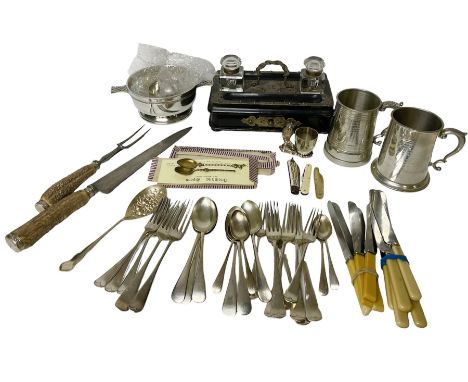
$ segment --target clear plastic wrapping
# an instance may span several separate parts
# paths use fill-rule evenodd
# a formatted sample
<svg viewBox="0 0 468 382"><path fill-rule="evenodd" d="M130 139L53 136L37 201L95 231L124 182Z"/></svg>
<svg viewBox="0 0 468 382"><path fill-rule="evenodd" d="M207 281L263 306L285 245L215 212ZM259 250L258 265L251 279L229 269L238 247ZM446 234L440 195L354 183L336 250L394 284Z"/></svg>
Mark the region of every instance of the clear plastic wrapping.
<svg viewBox="0 0 468 382"><path fill-rule="evenodd" d="M134 59L129 69L129 76L141 70L143 75L135 81L132 91L138 94L150 92L144 96L148 95L154 97L164 97L181 94L189 91L200 84L210 84L215 73L215 68L209 61L199 58L170 52L165 49L145 44L139 44L137 55Z"/></svg>

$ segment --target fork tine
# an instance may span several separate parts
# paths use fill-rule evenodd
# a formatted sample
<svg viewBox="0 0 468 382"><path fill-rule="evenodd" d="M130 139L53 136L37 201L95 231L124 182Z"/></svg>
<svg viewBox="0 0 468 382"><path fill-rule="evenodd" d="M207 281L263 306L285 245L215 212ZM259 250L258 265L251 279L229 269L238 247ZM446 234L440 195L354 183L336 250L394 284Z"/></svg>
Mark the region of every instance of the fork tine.
<svg viewBox="0 0 468 382"><path fill-rule="evenodd" d="M149 129L145 132L137 139L131 143L127 145L124 145L124 142L125 143L135 136L145 125L142 125L139 129L134 132L134 133L124 140L118 143L117 146L121 147L122 149L126 149L131 147L132 146L140 140L149 132L151 128Z"/></svg>

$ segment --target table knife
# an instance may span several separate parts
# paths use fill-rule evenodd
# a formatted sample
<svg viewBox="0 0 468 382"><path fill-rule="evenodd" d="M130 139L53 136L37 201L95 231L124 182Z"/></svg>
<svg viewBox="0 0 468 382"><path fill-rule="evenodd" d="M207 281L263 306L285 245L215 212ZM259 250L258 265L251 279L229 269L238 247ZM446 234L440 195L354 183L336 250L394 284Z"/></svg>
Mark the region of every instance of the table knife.
<svg viewBox="0 0 468 382"><path fill-rule="evenodd" d="M353 250L353 243L352 238L339 206L335 203L329 201L327 205L331 220L343 254L351 278L353 278L356 272ZM360 304L361 310L364 315L368 315L372 311L372 306L361 303L362 299L362 290L360 289L359 284L353 280L353 284L358 301Z"/></svg>
<svg viewBox="0 0 468 382"><path fill-rule="evenodd" d="M142 167L147 162L161 153L171 146L190 131L192 127L188 127L175 133L156 144L88 186L84 189L76 191L37 215L29 221L9 234L5 238L8 245L14 250L18 252L27 248L33 245L49 231L87 203L96 193L101 192L107 194L111 192L124 181Z"/></svg>
<svg viewBox="0 0 468 382"><path fill-rule="evenodd" d="M354 202L349 201L348 204L350 227L351 234L354 253L354 259L356 274L356 282L359 283L359 288L363 291L363 274L357 273L364 268L364 239L365 225L363 215L361 210L357 206ZM360 297L363 298L363 292Z"/></svg>
<svg viewBox="0 0 468 382"><path fill-rule="evenodd" d="M373 190L376 222L379 227L382 234L383 240L391 246L393 254L400 255L404 255L401 247L395 234L391 223L388 209L388 205L385 193L381 191ZM399 267L406 287L411 300L415 301L419 301L422 296L420 290L412 272L408 262L398 259L396 261Z"/></svg>

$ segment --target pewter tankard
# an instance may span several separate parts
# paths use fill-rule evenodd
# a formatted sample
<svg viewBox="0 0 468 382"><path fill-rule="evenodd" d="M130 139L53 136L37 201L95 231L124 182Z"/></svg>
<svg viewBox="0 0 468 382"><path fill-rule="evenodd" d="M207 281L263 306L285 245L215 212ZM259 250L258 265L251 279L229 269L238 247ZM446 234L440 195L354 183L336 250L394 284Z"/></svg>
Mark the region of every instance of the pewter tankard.
<svg viewBox="0 0 468 382"><path fill-rule="evenodd" d="M464 147L466 134L456 129L445 128L442 119L432 112L412 107L402 107L393 111L390 126L379 136L385 136L379 157L372 162L371 169L372 173L379 182L394 190L412 192L422 190L429 184L430 177L427 167L431 166L437 170L441 170L439 164L446 162L448 158L457 153ZM458 143L455 149L441 159L431 162L432 154L437 138L445 138L451 134L458 138Z"/></svg>
<svg viewBox="0 0 468 382"><path fill-rule="evenodd" d="M337 164L348 167L355 167L363 165L371 159L373 138L377 116L379 111L383 111L387 108L398 108L403 104L390 101L382 102L380 98L375 94L369 91L360 89L344 89L338 95L334 115L330 132L324 147L324 152L328 159Z"/></svg>

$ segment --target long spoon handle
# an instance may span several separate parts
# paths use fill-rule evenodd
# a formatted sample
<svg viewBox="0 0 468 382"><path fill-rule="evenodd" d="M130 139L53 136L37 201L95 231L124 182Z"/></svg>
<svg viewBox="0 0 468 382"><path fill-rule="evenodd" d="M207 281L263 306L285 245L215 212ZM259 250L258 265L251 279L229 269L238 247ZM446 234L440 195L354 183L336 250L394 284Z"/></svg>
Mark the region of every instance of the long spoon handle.
<svg viewBox="0 0 468 382"><path fill-rule="evenodd" d="M305 291L305 300L306 316L309 321L318 321L322 319L322 314L319 308L316 296L311 279L309 269L305 260L302 266L303 281L304 285L303 287Z"/></svg>
<svg viewBox="0 0 468 382"><path fill-rule="evenodd" d="M267 304L265 308L264 314L269 317L281 318L285 317L286 313L285 305L284 304L283 289L281 281L281 261L279 255L279 251L278 246L276 242L273 243L274 253L274 272L272 292L272 298Z"/></svg>
<svg viewBox="0 0 468 382"><path fill-rule="evenodd" d="M255 279L256 281L257 291L260 301L267 303L271 300L272 294L262 268L258 254L258 249L255 244L254 239L254 235L252 235L252 239L254 254L255 261L253 266Z"/></svg>
<svg viewBox="0 0 468 382"><path fill-rule="evenodd" d="M143 234L133 248L115 264L111 268L98 278L94 282L95 285L99 287L105 287L122 267L127 267L136 252L143 241L147 239L145 234Z"/></svg>
<svg viewBox="0 0 468 382"><path fill-rule="evenodd" d="M236 276L236 254L237 250L235 245L234 250L229 280L222 308L223 313L227 315L232 316L236 315L237 311L237 299Z"/></svg>
<svg viewBox="0 0 468 382"><path fill-rule="evenodd" d="M195 253L199 243L200 238L199 233L194 242L191 252L183 269L173 289L171 296L172 300L177 303L180 303L184 301L186 293L189 276Z"/></svg>
<svg viewBox="0 0 468 382"><path fill-rule="evenodd" d="M239 244L241 248L244 257L245 265L246 278L248 290L250 294L254 294L257 292L255 279L254 278L250 267L246 253L243 240Z"/></svg>
<svg viewBox="0 0 468 382"><path fill-rule="evenodd" d="M118 291L119 288L124 280L126 274L129 268L131 262L137 250L136 249L130 257L129 255L128 261L121 267L110 281L110 282L106 284L105 289L106 291L110 292L114 292ZM148 236L143 242L142 248L141 249L141 253L145 251L147 245L150 237Z"/></svg>
<svg viewBox="0 0 468 382"><path fill-rule="evenodd" d="M145 305L154 280L159 268L161 263L170 247L174 241L169 241L161 256L152 272L141 288L132 300L130 304L130 309L135 312L139 312L143 309Z"/></svg>
<svg viewBox="0 0 468 382"><path fill-rule="evenodd" d="M196 265L195 277L193 286L191 296L192 301L199 303L205 301L206 297L206 287L203 266L203 259L204 237L204 232L200 233L199 248Z"/></svg>
<svg viewBox="0 0 468 382"><path fill-rule="evenodd" d="M238 296L237 303L237 311L244 315L250 314L252 308L251 303L246 277L244 273L243 267L242 254L242 247L241 242L237 242L237 251L239 258L238 271L237 298ZM245 268L248 269L248 264L245 264Z"/></svg>
<svg viewBox="0 0 468 382"><path fill-rule="evenodd" d="M145 248L142 248L138 256L135 260L132 266L126 275L122 282L117 291L119 293L123 293L133 282L136 279L139 272L143 257ZM159 239L147 259L151 259L154 254L158 248L162 241L162 239ZM148 260L144 263L147 264Z"/></svg>
<svg viewBox="0 0 468 382"><path fill-rule="evenodd" d="M60 271L71 271L86 255L89 252L110 232L122 222L125 220L125 217L118 221L107 230L100 236L95 240L87 246L80 252L75 255L70 259L62 263L59 267Z"/></svg>
<svg viewBox="0 0 468 382"><path fill-rule="evenodd" d="M136 295L138 291L145 273L158 247L162 240L158 240L148 257L142 266L131 280L126 288L119 297L116 302L115 305L117 308L123 311L127 311L130 307L130 303Z"/></svg>
<svg viewBox="0 0 468 382"><path fill-rule="evenodd" d="M225 271L226 271L227 264L233 245L231 241L227 255L226 255L223 263L214 282L212 286L213 293L217 293L221 292L224 280Z"/></svg>
<svg viewBox="0 0 468 382"><path fill-rule="evenodd" d="M328 294L329 290L328 286L328 282L326 274L325 265L324 246L322 241L320 241L321 251L321 266L319 284L319 292L324 296Z"/></svg>
<svg viewBox="0 0 468 382"><path fill-rule="evenodd" d="M334 268L331 257L327 241L325 241L325 246L327 254L328 260L328 267L329 273L330 287L335 290L339 288L339 281Z"/></svg>

